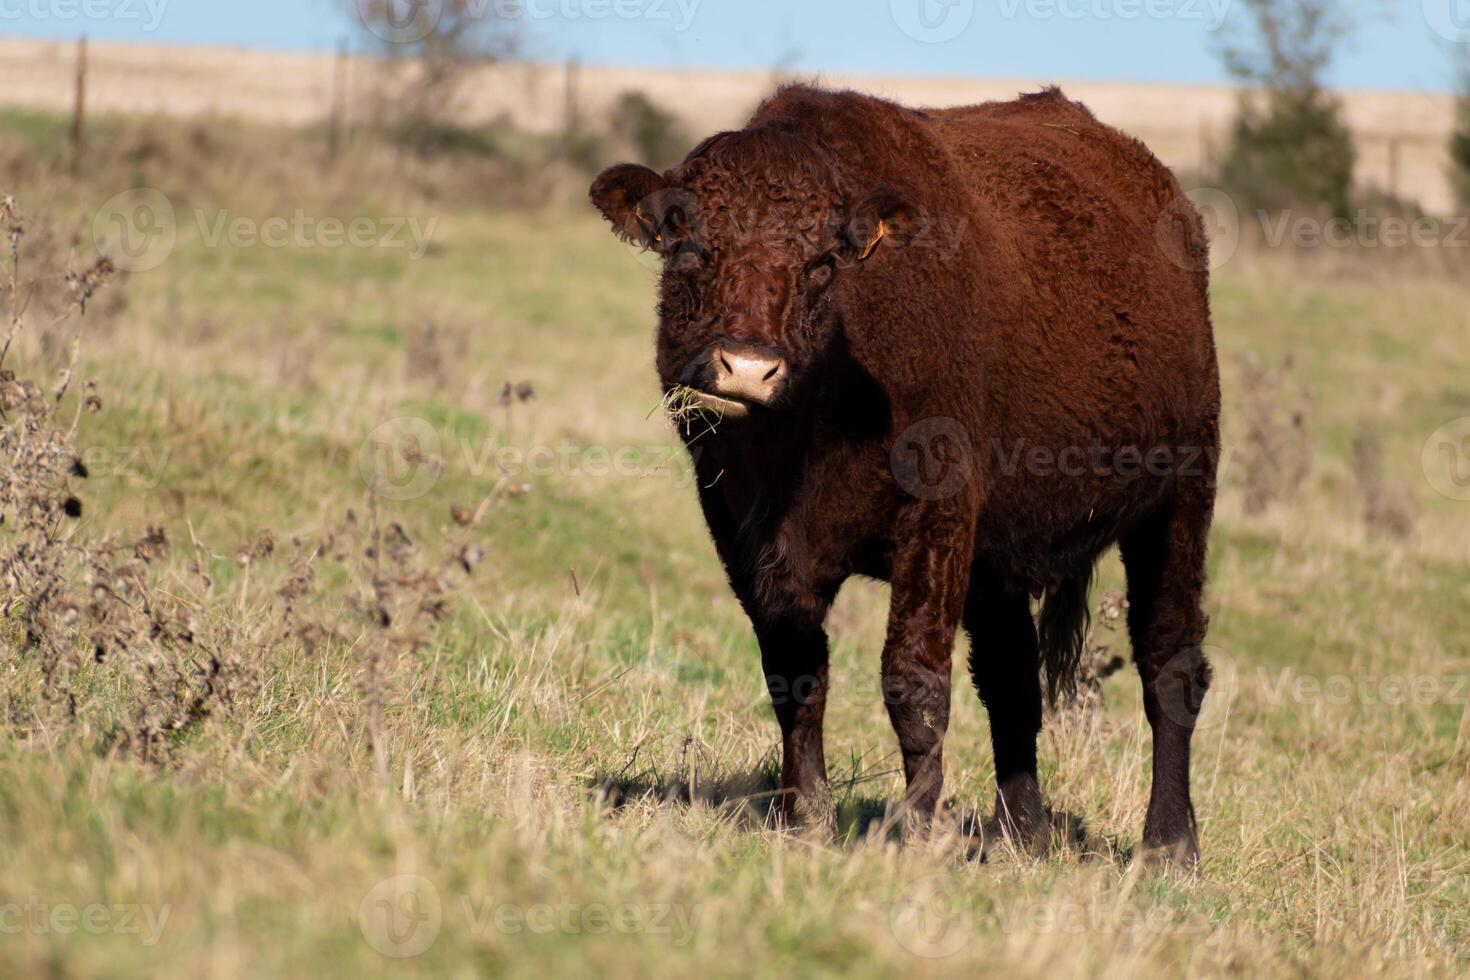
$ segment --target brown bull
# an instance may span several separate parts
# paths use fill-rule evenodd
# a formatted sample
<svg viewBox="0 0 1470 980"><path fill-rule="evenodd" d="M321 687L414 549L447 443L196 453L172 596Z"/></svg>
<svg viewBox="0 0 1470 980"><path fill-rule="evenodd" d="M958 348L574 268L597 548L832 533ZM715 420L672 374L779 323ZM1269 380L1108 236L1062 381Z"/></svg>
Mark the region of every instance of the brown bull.
<svg viewBox="0 0 1470 980"><path fill-rule="evenodd" d="M1201 603L1218 452L1219 384L1207 293L1207 245L1200 221L1169 171L1140 143L1097 122L1087 109L1052 90L1008 102L922 112L855 93L790 86L765 102L742 131L714 135L665 175L625 163L599 175L590 196L621 236L663 255L656 367L694 456L704 514L733 589L753 623L783 739L783 813L793 823L830 823L822 733L829 664L824 620L844 580L858 574L892 583L891 611L881 662L884 697L903 755L910 827L926 826L941 795L953 641L961 624L971 635L970 671L991 721L1000 827L1029 847L1045 841L1048 826L1036 773L1044 678L1051 697L1071 685L1083 646L1091 572L1104 549L1119 543L1128 576L1129 628L1153 738L1153 783L1142 842L1145 853L1193 864L1199 853L1189 786L1190 739L1208 679Z"/></svg>

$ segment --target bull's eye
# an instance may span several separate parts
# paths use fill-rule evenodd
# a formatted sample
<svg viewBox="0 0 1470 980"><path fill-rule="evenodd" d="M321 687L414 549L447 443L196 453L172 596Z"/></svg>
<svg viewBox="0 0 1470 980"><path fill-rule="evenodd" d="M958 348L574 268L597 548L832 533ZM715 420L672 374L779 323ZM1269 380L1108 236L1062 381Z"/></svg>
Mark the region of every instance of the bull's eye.
<svg viewBox="0 0 1470 980"><path fill-rule="evenodd" d="M690 240L680 243L669 259L669 268L675 271L684 272L693 272L702 267L704 261L702 252L698 245Z"/></svg>

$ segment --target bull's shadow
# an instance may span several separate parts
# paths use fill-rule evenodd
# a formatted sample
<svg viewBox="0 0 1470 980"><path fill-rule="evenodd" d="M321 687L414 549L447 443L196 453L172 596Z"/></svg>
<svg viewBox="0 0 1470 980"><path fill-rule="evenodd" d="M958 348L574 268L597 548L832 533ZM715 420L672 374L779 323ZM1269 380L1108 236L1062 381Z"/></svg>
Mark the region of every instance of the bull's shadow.
<svg viewBox="0 0 1470 980"><path fill-rule="evenodd" d="M701 774L697 766L683 767L677 773L661 773L652 767L634 770L632 762L621 771L595 774L589 781L591 793L606 807L614 811L636 806L690 807L696 803L720 812L741 828L751 832L778 827L782 791L779 787L779 761L771 754L746 772ZM894 769L864 769L860 758L854 758L847 773L832 773L829 784L836 804L836 843L848 847L874 837L900 842L903 813L899 799L870 793L859 788L899 773ZM1090 833L1078 815L1048 808L1053 848L1064 845L1082 860L1129 863L1132 850L1119 840ZM938 819L952 821L966 845L967 856L983 862L1012 852L993 819L972 809L961 809L951 801Z"/></svg>
<svg viewBox="0 0 1470 980"><path fill-rule="evenodd" d="M780 803L784 792L779 787L779 761L770 754L749 770L732 773L701 773L698 767L682 766L677 773L660 773L654 768L598 774L591 781L592 792L613 810L639 805L690 807L695 803L718 811L734 820L736 825L751 831L778 827ZM856 840L871 833L879 832L885 823L897 824L894 803L883 798L858 792L856 787L892 775L895 771L857 772L859 761L854 760L854 771L845 776L833 775L830 784L837 807L837 838L842 841Z"/></svg>

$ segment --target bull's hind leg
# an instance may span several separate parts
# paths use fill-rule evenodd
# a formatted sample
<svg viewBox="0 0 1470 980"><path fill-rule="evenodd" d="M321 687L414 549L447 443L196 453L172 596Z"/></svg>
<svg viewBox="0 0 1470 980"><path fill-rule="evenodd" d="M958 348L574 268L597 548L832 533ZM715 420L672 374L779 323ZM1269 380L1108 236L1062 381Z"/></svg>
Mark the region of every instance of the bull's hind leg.
<svg viewBox="0 0 1470 980"><path fill-rule="evenodd" d="M1122 540L1121 549L1128 579L1129 630L1143 689L1145 712L1153 732L1152 784L1142 843L1143 859L1195 866L1199 857L1196 821L1190 794L1190 743L1211 674L1202 648L1207 622L1201 606L1206 576L1206 549L1213 508L1213 490L1202 481L1180 483L1159 510Z"/></svg>
<svg viewBox="0 0 1470 980"><path fill-rule="evenodd" d="M1040 683L1038 638L1026 594L1008 595L996 585L979 580L972 582L964 613L964 625L971 638L970 668L975 687L988 712L997 781L995 821L1001 831L1029 850L1045 842L1046 819L1037 776L1037 740L1042 724L1042 695Z"/></svg>

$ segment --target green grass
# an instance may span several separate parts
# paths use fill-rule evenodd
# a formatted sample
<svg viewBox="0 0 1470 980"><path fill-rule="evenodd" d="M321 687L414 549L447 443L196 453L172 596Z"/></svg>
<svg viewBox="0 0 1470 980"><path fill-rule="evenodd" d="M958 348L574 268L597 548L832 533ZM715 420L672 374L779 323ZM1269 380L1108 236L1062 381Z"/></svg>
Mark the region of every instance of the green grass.
<svg viewBox="0 0 1470 980"><path fill-rule="evenodd" d="M385 506L422 543L444 537L451 504L477 502L504 476L490 461L499 447L564 449L569 463L511 474L528 492L499 498L476 536L488 558L427 649L399 671L388 708L390 783L376 779L366 745L351 649L273 650L261 693L183 740L166 766L145 766L64 729L0 740L0 973L56 976L613 974L1016 975L1426 975L1470 969L1470 727L1461 678L1470 674L1470 504L1438 497L1418 469L1428 433L1467 410L1466 287L1439 281L1376 283L1315 279L1244 255L1217 274L1217 326L1227 382L1228 439L1239 356L1296 357L1296 377L1312 386L1319 459L1297 499L1262 516L1246 516L1234 483L1223 492L1211 566L1212 649L1222 669L1209 723L1196 738L1195 782L1205 864L1197 879L1148 877L1129 867L1148 796L1148 734L1132 672L1108 679L1101 715L1054 725L1043 738L1043 780L1052 805L1085 821L1089 843L1038 860L1009 854L971 863L953 837L903 849L876 829L903 790L876 676L886 590L854 582L833 611L835 681L826 742L845 834L830 846L784 837L764 825L759 794L770 788L775 737L752 639L725 585L658 403L651 367L652 274L584 212L509 214L460 207L440 218L435 250L422 260L368 250L210 249L188 234L165 266L129 281L129 307L113 331L90 339L84 356L108 403L83 445L147 449L166 461L155 481L100 475L86 487L93 530L165 525L176 543L196 529L222 593L244 587L231 555L260 529L307 534L365 500L358 448L382 419L424 417L440 436L446 472L424 496ZM1383 437L1388 475L1404 482L1420 510L1416 535L1400 543L1371 535L1347 463L1352 434L1366 427ZM993 791L986 719L961 669L947 748L947 795L958 812L988 811ZM0 685L11 712L36 707L36 672L11 652ZM416 372L430 321L464 340L435 373ZM1394 704L1384 685L1395 677L1439 683L1436 695ZM360 924L382 914L378 900L399 902L400 946ZM47 919L54 907L102 907L96 930ZM635 447L629 472L604 474L589 451ZM595 788L611 782L694 798L603 798ZM498 397L505 382L532 382L536 398L505 408ZM1111 557L1102 581L1121 581Z"/></svg>
<svg viewBox="0 0 1470 980"><path fill-rule="evenodd" d="M54 165L64 160L68 147L70 120L65 116L52 112L14 107L0 108L0 129L27 146L37 159L49 165Z"/></svg>

